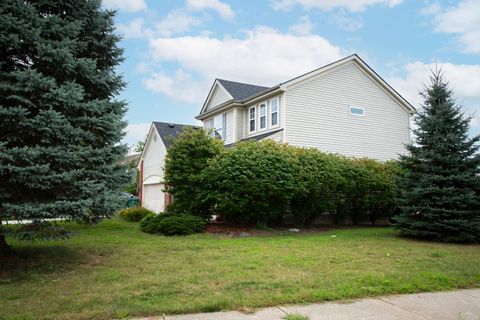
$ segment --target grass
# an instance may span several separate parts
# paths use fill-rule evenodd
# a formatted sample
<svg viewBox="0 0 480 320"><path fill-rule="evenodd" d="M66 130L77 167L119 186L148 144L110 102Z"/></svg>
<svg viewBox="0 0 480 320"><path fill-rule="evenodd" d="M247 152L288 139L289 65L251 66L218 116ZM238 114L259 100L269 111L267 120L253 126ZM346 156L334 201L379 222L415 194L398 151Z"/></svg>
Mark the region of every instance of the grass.
<svg viewBox="0 0 480 320"><path fill-rule="evenodd" d="M338 299L346 299L387 294L445 290L480 286L480 246L430 243L399 238L397 232L389 228L371 228L338 230L320 233L299 234L273 232L264 237L231 238L202 234L184 237L165 237L140 233L138 224L112 219L93 226L72 225L70 229L77 234L68 241L26 243L8 239L18 254L17 258L0 260L0 319L105 319L178 313L203 312L231 309L249 309L276 305L307 303Z"/></svg>

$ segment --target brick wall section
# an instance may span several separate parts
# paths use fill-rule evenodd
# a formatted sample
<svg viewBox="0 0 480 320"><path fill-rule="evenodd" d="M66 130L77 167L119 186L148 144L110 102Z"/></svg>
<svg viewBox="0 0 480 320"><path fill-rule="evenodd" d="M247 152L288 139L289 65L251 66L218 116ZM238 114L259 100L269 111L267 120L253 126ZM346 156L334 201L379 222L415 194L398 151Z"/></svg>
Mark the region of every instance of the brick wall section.
<svg viewBox="0 0 480 320"><path fill-rule="evenodd" d="M173 196L169 193L167 192L169 188L167 187L169 186L165 186L164 199L164 208L166 209L169 204L172 203L173 199Z"/></svg>

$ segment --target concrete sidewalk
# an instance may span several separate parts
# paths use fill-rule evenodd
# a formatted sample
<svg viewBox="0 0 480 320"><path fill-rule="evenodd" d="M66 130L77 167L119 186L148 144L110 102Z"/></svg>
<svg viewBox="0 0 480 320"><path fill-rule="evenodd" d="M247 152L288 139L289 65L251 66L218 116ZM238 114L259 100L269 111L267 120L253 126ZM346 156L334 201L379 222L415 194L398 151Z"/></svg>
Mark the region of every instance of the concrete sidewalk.
<svg viewBox="0 0 480 320"><path fill-rule="evenodd" d="M289 314L298 314L307 316L309 320L345 320L349 319L362 320L436 320L480 320L480 289L470 289L445 292L412 294L363 299L354 301L350 303L323 303L300 306L286 306L262 309L253 314L247 314L236 311L181 315L149 318L143 318L150 320L255 320L281 320Z"/></svg>

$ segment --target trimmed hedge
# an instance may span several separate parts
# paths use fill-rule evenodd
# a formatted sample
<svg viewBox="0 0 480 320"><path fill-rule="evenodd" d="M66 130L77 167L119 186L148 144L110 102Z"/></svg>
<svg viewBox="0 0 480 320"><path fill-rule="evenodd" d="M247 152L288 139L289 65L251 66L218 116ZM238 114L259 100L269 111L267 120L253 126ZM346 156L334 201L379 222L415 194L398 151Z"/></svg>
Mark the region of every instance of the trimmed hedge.
<svg viewBox="0 0 480 320"><path fill-rule="evenodd" d="M258 142L251 141L241 143L219 154L209 161L202 173L200 197L204 203L209 205L210 212L218 215L231 223L257 225L277 225L287 212L291 212L297 225L304 226L309 224L322 214L329 213L335 223L346 217L356 224L368 221L374 223L379 218L391 216L396 209L394 198L396 191L396 177L399 171L396 162L384 163L370 159L354 159L332 154L323 153L316 149L304 149L266 140Z"/></svg>
<svg viewBox="0 0 480 320"><path fill-rule="evenodd" d="M132 222L138 222L142 220L145 217L149 215L155 215L155 213L145 208L141 207L131 207L133 208L128 208L120 210L117 214L124 219L124 220Z"/></svg>
<svg viewBox="0 0 480 320"><path fill-rule="evenodd" d="M188 214L159 214L157 215L149 215L143 218L140 224L141 230L147 233L156 234L158 233L169 236L174 235L188 235L200 232L205 228L206 222L204 218L199 217Z"/></svg>

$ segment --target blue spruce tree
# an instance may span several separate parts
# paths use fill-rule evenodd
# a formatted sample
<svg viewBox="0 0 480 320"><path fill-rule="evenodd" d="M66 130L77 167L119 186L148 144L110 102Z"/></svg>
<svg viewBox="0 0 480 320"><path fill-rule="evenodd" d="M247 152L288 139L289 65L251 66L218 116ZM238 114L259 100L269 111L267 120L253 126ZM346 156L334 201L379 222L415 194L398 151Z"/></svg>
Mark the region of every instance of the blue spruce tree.
<svg viewBox="0 0 480 320"><path fill-rule="evenodd" d="M405 172L400 184L401 194L399 201L401 208L401 214L396 217L396 226L404 235L446 242L480 242L480 173L479 136L469 138L469 126L471 118L465 115L453 99L453 94L440 71L435 71L431 77L431 83L422 93L424 99L423 108L416 118L415 143L408 146L410 154L402 157L400 163Z"/></svg>
<svg viewBox="0 0 480 320"><path fill-rule="evenodd" d="M127 104L114 98L124 86L122 78L114 69L122 60L122 50L117 45L119 39L114 33L114 12L101 9L101 0L69 0L57 1L3 0L0 6L0 220L27 219L35 222L33 227L19 229L26 238L50 237L63 234L43 223L45 219L61 217L79 221L95 222L100 217L109 216L116 209L118 189L126 182L125 171L118 163L126 151L126 147L120 143L125 125L123 118ZM5 241L6 229L0 226L0 254L8 252L9 248Z"/></svg>

